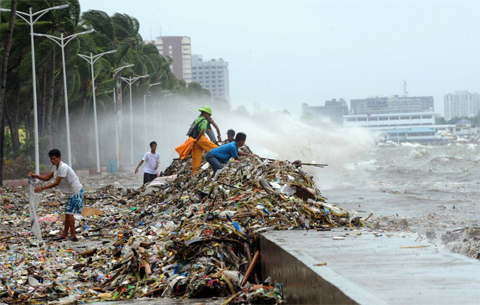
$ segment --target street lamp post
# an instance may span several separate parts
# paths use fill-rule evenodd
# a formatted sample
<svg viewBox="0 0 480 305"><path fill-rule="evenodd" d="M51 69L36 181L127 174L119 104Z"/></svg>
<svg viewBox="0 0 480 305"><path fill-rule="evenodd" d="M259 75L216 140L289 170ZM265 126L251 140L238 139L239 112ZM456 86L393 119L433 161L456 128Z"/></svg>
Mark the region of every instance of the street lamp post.
<svg viewBox="0 0 480 305"><path fill-rule="evenodd" d="M123 77L121 77L122 80L128 83L129 87L130 101L130 128L131 148L131 165L135 164L134 163L133 152L134 151L133 146L133 116L132 97L132 89L131 87L133 83L140 79L149 77L148 73L147 75L140 76L133 78L130 75L129 78Z"/></svg>
<svg viewBox="0 0 480 305"><path fill-rule="evenodd" d="M113 77L115 81L115 86L116 86L114 99L115 105L116 120L117 134L117 143L118 141L117 150L117 155L118 167L119 171L123 169L124 165L123 140L123 111L122 92L121 77L119 73L124 69L129 68L134 66L134 64L128 64L114 69Z"/></svg>
<svg viewBox="0 0 480 305"><path fill-rule="evenodd" d="M118 127L117 112L116 114L117 108L117 104L115 86L113 89L113 96L115 115L115 129L116 147L116 157L118 164L120 161L120 156L119 149L120 151L119 144L119 134Z"/></svg>
<svg viewBox="0 0 480 305"><path fill-rule="evenodd" d="M70 5L66 4L64 5L56 6L49 8L33 13L33 8L30 4L28 13L19 11L16 11L16 15L21 18L30 25L31 47L32 69L33 98L34 110L34 135L35 157L35 174L39 175L40 172L39 167L39 149L38 126L37 99L36 80L35 53L34 37L33 26L43 15L52 10L66 8ZM0 11L10 12L10 9L0 9ZM34 20L33 17L37 17Z"/></svg>
<svg viewBox="0 0 480 305"><path fill-rule="evenodd" d="M88 34L94 32L94 30L89 30L83 32L77 33L64 37L64 33L61 31L60 37L44 34L40 34L34 33L35 36L44 37L48 38L54 42L61 47L62 53L63 76L64 84L64 93L65 105L66 119L67 141L68 164L73 167L72 163L71 150L69 121L68 100L68 95L66 73L65 52L65 48L68 43L75 38L80 35Z"/></svg>
<svg viewBox="0 0 480 305"><path fill-rule="evenodd" d="M113 50L101 53L93 56L93 50L90 50L90 54L89 56L81 54L78 54L78 56L90 63L91 68L92 86L93 107L94 111L94 117L95 137L96 149L97 169L97 173L101 173L100 160L99 148L98 131L97 116L96 107L95 84L94 67L94 63L100 58L104 55L114 53L118 50Z"/></svg>
<svg viewBox="0 0 480 305"><path fill-rule="evenodd" d="M149 93L148 91L147 94L144 94L144 133L145 147L148 147L147 134L147 122L146 97L146 95ZM156 83L150 84L149 87L150 88L154 86L161 85L160 81ZM155 105L154 107L153 113L154 117L154 122L155 120Z"/></svg>

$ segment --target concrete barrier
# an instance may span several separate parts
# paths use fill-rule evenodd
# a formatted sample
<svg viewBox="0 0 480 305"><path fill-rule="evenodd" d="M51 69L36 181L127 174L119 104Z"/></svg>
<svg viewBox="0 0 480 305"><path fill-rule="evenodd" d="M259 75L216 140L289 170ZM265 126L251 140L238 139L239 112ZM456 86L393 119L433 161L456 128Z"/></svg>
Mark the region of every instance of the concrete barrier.
<svg viewBox="0 0 480 305"><path fill-rule="evenodd" d="M262 274L264 278L269 277L284 286L285 300L287 304L359 304L353 300L342 292L339 288L332 284L326 279L321 277L312 270L311 266L308 266L293 254L281 247L276 241L262 235L260 239L260 246Z"/></svg>
<svg viewBox="0 0 480 305"><path fill-rule="evenodd" d="M378 234L366 231L354 231L338 229L329 232L305 231L273 231L265 233L260 237L262 272L264 278L271 276L273 280L283 284L286 304L480 304L480 261L446 251L433 245L419 243L412 240L392 235Z"/></svg>

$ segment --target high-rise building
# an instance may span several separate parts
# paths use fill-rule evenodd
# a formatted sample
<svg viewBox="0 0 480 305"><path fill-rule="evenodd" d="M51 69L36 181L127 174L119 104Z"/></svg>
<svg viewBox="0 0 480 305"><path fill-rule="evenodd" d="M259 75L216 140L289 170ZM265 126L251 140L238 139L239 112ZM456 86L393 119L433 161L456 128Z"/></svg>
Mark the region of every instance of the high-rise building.
<svg viewBox="0 0 480 305"><path fill-rule="evenodd" d="M192 65L191 42L190 38L186 36L161 36L163 37L158 37L154 40L145 40L144 42L145 44L150 43L156 46L160 53L165 57L169 57L173 59L173 62L171 66L171 69L176 77L179 79L184 80L189 84L192 80Z"/></svg>
<svg viewBox="0 0 480 305"><path fill-rule="evenodd" d="M456 117L463 117L478 116L480 109L480 93L471 93L465 90L462 91L457 91L454 93L446 94L444 97L445 119L449 120Z"/></svg>
<svg viewBox="0 0 480 305"><path fill-rule="evenodd" d="M202 55L193 55L192 68L192 81L197 82L205 89L209 90L213 98L223 98L230 102L229 79L228 63L221 58L217 60L213 59L209 61L203 61Z"/></svg>
<svg viewBox="0 0 480 305"><path fill-rule="evenodd" d="M331 122L342 124L343 122L343 116L348 114L348 107L346 102L342 97L338 101L335 99L325 101L325 106L310 106L304 102L302 105L302 118L306 119L310 119L311 115L316 116L326 117L330 118Z"/></svg>
<svg viewBox="0 0 480 305"><path fill-rule="evenodd" d="M433 112L434 108L434 100L432 96L418 97L405 97L396 95L389 97L377 97L362 99L351 99L351 110L353 115L368 114L382 114L399 113L422 112Z"/></svg>

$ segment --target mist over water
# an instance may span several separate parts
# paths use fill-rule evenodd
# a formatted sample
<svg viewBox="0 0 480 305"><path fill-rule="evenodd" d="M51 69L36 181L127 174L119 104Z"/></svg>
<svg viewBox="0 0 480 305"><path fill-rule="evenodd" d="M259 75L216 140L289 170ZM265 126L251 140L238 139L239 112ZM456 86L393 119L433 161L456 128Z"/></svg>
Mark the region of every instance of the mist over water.
<svg viewBox="0 0 480 305"><path fill-rule="evenodd" d="M480 198L480 154L478 144L466 144L456 143L440 146L428 146L406 143L399 145L376 145L377 135L365 129L357 128L345 129L327 122L320 122L315 126L307 125L296 118L284 112L275 112L257 107L248 111L232 110L225 106L191 100L165 99L157 99L157 107L153 106L153 97L147 99L147 117L145 121L143 100L134 103L133 131L134 153L133 167L130 163L130 122L128 102L124 98L123 117L123 150L126 170L133 170L145 152L149 150L148 143L155 140L158 144L157 150L161 159L159 170L166 168L177 155L175 148L186 140L186 133L190 125L199 114L198 109L207 104L212 106L214 119L220 128L222 139L226 139L226 131L230 129L247 134L247 144L256 154L265 157L283 160L323 163L328 164L327 168L303 167L307 172L312 175L321 191L330 201L355 210L362 210L380 215L396 214L410 216L428 212L432 208L441 204L471 207L475 198ZM115 137L113 114L100 120L101 143L103 158L115 158ZM90 154L91 163L95 164L94 154ZM144 121L148 124L146 138Z"/></svg>
<svg viewBox="0 0 480 305"><path fill-rule="evenodd" d="M226 138L227 129L233 129L237 132L243 132L247 134L247 145L259 156L277 159L294 161L299 159L305 162L328 163L328 167L321 171L308 169L310 173L321 177L324 173L329 176L341 170L345 164L359 161L373 147L375 136L363 129L346 129L330 123L323 123L317 126L310 126L302 122L297 118L283 112L275 112L257 107L248 112L231 110L226 107L216 107L212 104L213 118L220 128L222 140ZM134 142L134 165L138 163L145 152L149 150L148 143L155 140L158 144L157 151L161 157L160 171L166 168L177 155L175 148L186 140L186 134L190 125L199 114L198 109L206 103L193 101L163 100L154 107L151 97L147 102L147 114L145 119L143 99L134 104L133 128ZM114 149L105 151L110 158L115 158L115 140L114 119L113 114L103 118L100 123L101 137L107 140L100 144ZM123 146L125 166L130 168L130 113L128 101L124 99L123 116ZM147 132L145 137L145 123Z"/></svg>

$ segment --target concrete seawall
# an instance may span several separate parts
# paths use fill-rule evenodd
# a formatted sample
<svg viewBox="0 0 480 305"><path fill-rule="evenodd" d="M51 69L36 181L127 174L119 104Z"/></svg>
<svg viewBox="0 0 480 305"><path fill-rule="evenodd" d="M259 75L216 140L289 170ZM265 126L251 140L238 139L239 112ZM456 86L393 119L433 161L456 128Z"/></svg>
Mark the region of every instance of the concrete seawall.
<svg viewBox="0 0 480 305"><path fill-rule="evenodd" d="M405 238L382 235L364 231L347 231L340 229L332 231L321 232L313 231L274 231L263 234L260 243L262 259L262 274L284 285L285 300L287 304L480 304L480 262L472 259L424 244L420 244Z"/></svg>

